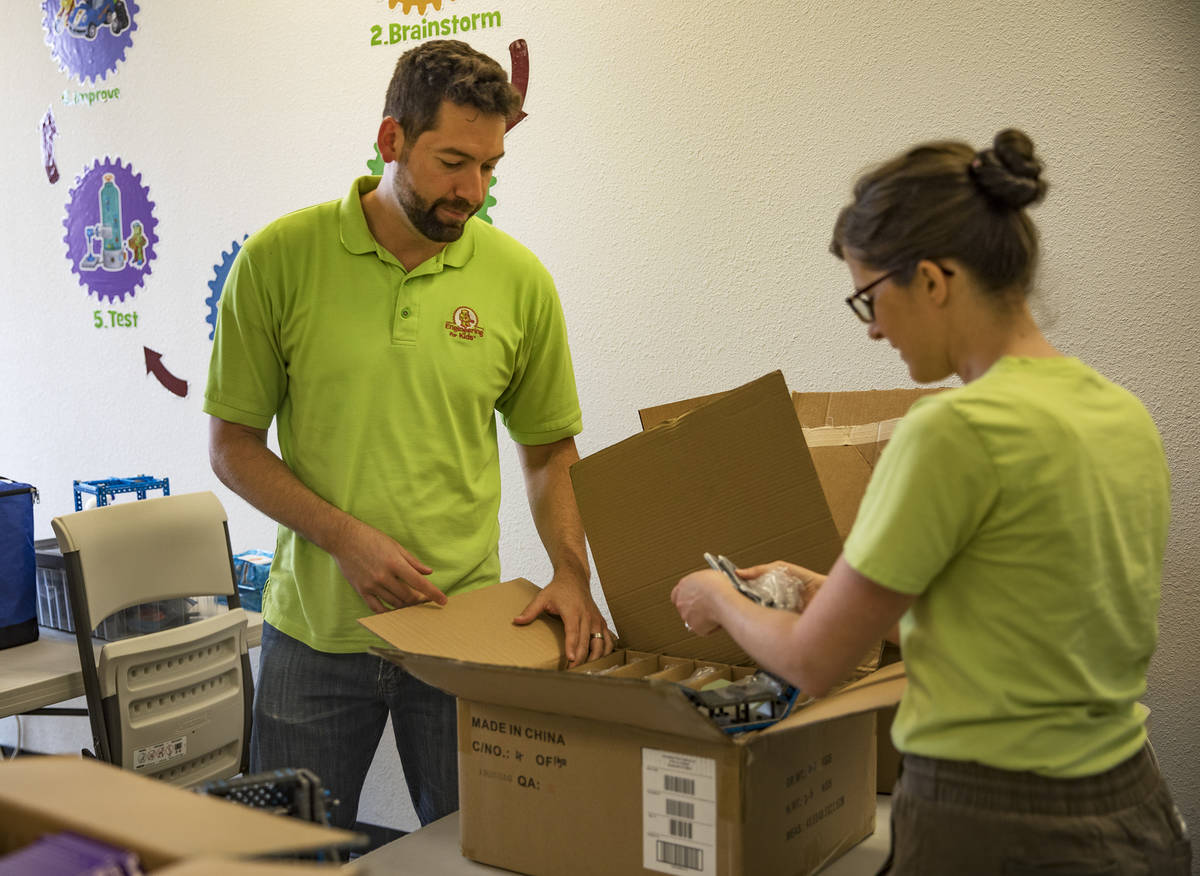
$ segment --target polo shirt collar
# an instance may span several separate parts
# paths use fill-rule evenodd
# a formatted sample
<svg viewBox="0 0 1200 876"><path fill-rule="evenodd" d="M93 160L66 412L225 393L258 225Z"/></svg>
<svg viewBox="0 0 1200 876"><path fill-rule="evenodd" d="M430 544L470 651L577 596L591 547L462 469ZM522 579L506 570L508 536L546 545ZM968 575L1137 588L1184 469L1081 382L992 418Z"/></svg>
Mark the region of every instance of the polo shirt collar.
<svg viewBox="0 0 1200 876"><path fill-rule="evenodd" d="M340 238L343 245L349 252L357 254L375 253L383 260L395 263L395 258L377 242L369 230L361 202L362 196L376 188L381 183L381 176L362 176L353 181L349 192L339 205L339 218ZM474 253L475 245L475 225L481 220L473 216L467 221L461 238L448 244L436 255L414 269L414 273L441 270L443 266L460 268L466 265Z"/></svg>

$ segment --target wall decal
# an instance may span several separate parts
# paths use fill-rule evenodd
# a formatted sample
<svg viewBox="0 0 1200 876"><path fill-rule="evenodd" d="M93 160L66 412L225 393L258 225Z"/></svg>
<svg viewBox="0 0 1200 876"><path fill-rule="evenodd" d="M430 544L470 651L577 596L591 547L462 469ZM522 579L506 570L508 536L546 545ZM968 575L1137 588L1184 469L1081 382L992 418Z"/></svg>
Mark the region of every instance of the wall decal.
<svg viewBox="0 0 1200 876"><path fill-rule="evenodd" d="M483 204L476 214L481 219L489 224L494 224L492 217L489 215L488 210L492 207L497 205L497 199L492 195L491 190L497 183L497 179L494 175L489 182L489 190L485 197Z"/></svg>
<svg viewBox="0 0 1200 876"><path fill-rule="evenodd" d="M155 229L157 222L147 188L141 185L141 175L135 173L118 158L115 162L106 157L103 161L98 160L77 179L66 206L67 217L62 221L67 233L64 237L71 270L78 274L80 284L101 299L122 300L142 285L145 275L151 272L150 262L154 257L158 239Z"/></svg>
<svg viewBox="0 0 1200 876"><path fill-rule="evenodd" d="M162 358L161 354L147 347L143 347L147 374L152 374L167 390L180 397L186 397L188 392L188 382L172 374L162 363Z"/></svg>
<svg viewBox="0 0 1200 876"><path fill-rule="evenodd" d="M513 85L519 92L521 96L521 105L516 116L507 125L506 132L511 131L513 127L528 116L523 109L528 90L529 78L529 56L528 45L524 39L517 39L509 45L511 73L510 78Z"/></svg>
<svg viewBox="0 0 1200 876"><path fill-rule="evenodd" d="M383 160L377 144L373 144L375 158L366 161L366 165L371 174L377 176L381 176L383 172L385 163Z"/></svg>
<svg viewBox="0 0 1200 876"><path fill-rule="evenodd" d="M214 265L214 278L208 281L208 287L211 293L205 302L209 309L205 320L210 326L208 339L213 341L217 316L217 307L225 281L243 241L247 239L249 235L243 235L242 241L233 240L231 251L222 253L221 263Z"/></svg>
<svg viewBox="0 0 1200 876"><path fill-rule="evenodd" d="M42 153L45 171L50 184L56 183L59 178L59 174L54 155L54 139L58 133L55 119L51 108L48 108L41 121L40 126L42 146Z"/></svg>
<svg viewBox="0 0 1200 876"><path fill-rule="evenodd" d="M406 14L410 13L415 6L419 14L423 15L426 14L427 8L432 5L435 11L441 10L443 0L416 0L416 2L410 2L410 0L389 0L389 9L393 9L398 5L402 5L402 12Z"/></svg>
<svg viewBox="0 0 1200 876"><path fill-rule="evenodd" d="M135 19L139 10L135 0L42 0L43 26L53 56L62 70L82 82L105 78L109 72L115 71L117 63L124 60L126 49L132 46L132 32L138 28Z"/></svg>
<svg viewBox="0 0 1200 876"><path fill-rule="evenodd" d="M475 31L502 27L502 16L499 10L458 14L449 14L448 7L446 17L429 19L422 17L419 22L409 23L394 21L384 25L376 24L370 26L370 46L384 46L433 38L469 39ZM429 6L433 6L435 11L441 11L444 0L426 0L426 2L403 2L401 12L406 15L414 12L424 17ZM397 2L391 2L390 8L395 8Z"/></svg>

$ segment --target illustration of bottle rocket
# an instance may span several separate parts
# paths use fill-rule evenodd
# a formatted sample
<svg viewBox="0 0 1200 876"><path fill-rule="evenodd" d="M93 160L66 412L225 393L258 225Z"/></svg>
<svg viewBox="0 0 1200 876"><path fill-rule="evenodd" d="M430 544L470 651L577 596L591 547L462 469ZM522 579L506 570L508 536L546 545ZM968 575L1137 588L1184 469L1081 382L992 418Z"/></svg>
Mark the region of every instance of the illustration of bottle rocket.
<svg viewBox="0 0 1200 876"><path fill-rule="evenodd" d="M102 243L102 268L107 271L119 271L124 268L126 256L124 250L121 217L121 203L120 190L114 182L112 174L106 173L99 193L100 213L100 236Z"/></svg>

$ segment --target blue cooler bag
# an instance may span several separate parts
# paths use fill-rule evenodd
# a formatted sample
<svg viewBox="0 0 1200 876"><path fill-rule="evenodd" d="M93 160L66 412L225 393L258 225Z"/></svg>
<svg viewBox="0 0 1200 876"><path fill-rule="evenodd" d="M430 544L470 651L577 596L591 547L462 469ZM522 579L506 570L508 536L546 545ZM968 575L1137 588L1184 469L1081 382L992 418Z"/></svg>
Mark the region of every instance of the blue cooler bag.
<svg viewBox="0 0 1200 876"><path fill-rule="evenodd" d="M33 536L34 532L33 505L38 491L31 485L0 478L0 650L38 640L36 581L36 559Z"/></svg>

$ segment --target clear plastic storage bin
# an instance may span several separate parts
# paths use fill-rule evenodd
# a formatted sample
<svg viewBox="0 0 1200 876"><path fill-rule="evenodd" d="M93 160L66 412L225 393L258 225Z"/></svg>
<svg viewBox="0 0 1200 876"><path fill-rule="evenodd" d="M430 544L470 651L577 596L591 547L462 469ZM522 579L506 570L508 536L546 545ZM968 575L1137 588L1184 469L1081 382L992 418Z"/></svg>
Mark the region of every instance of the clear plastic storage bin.
<svg viewBox="0 0 1200 876"><path fill-rule="evenodd" d="M156 601L126 608L106 617L93 631L94 637L109 641L176 627L215 614L218 610L214 597L203 597L194 599L185 598ZM57 541L53 538L35 540L36 564L37 617L39 626L70 632L75 632L63 559Z"/></svg>

